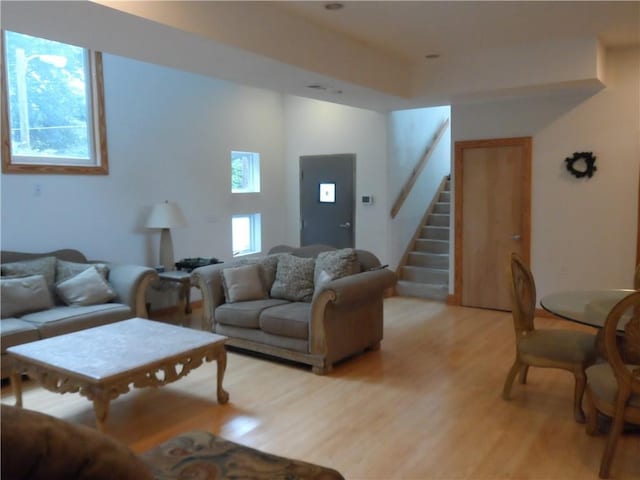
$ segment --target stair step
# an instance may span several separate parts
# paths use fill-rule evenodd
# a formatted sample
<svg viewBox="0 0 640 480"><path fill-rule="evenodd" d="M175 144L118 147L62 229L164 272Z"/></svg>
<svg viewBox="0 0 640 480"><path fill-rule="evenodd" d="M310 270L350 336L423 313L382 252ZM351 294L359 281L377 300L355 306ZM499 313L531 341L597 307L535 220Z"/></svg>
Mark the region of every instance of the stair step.
<svg viewBox="0 0 640 480"><path fill-rule="evenodd" d="M401 269L400 276L400 280L405 280L428 284L443 284L448 285L449 275L448 269L442 269L422 267L404 265Z"/></svg>
<svg viewBox="0 0 640 480"><path fill-rule="evenodd" d="M402 296L415 297L436 300L445 300L448 296L448 286L441 284L426 284L400 280L396 284L396 292L398 296Z"/></svg>
<svg viewBox="0 0 640 480"><path fill-rule="evenodd" d="M439 214L433 213L428 216L427 221L427 226L435 226L450 227L450 214Z"/></svg>
<svg viewBox="0 0 640 480"><path fill-rule="evenodd" d="M414 251L420 252L442 254L449 254L449 242L446 240L422 239L417 239L413 247Z"/></svg>
<svg viewBox="0 0 640 480"><path fill-rule="evenodd" d="M409 253L407 265L412 266L424 267L442 269L449 269L449 257L448 253L439 253L441 254L432 253L418 252L414 251Z"/></svg>
<svg viewBox="0 0 640 480"><path fill-rule="evenodd" d="M439 196L438 201L441 202L446 203L450 203L450 192L448 191L442 191Z"/></svg>
<svg viewBox="0 0 640 480"><path fill-rule="evenodd" d="M434 205L433 213L436 214L445 214L449 215L450 213L450 203L445 203L439 202Z"/></svg>
<svg viewBox="0 0 640 480"><path fill-rule="evenodd" d="M426 239L445 240L449 241L449 227L435 226L424 226L421 231L421 238Z"/></svg>

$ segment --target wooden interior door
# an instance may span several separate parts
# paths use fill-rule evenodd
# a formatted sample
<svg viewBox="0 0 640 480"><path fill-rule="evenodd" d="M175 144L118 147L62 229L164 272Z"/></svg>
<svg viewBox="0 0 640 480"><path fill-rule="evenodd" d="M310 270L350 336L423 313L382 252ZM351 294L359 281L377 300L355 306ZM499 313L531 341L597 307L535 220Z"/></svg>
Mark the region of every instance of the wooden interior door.
<svg viewBox="0 0 640 480"><path fill-rule="evenodd" d="M529 264L530 239L531 176L531 137L455 142L455 295L457 303L464 306L506 310L511 310L508 277L508 257L511 252L518 252Z"/></svg>

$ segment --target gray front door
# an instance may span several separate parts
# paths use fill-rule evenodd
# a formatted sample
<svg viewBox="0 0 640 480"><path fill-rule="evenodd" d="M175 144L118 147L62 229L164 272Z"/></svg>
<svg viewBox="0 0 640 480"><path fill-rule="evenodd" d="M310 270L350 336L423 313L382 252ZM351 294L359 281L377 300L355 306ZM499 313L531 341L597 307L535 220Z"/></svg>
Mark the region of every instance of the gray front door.
<svg viewBox="0 0 640 480"><path fill-rule="evenodd" d="M300 156L300 180L301 246L320 243L333 246L337 248L354 247L354 182L355 154L338 154L334 155Z"/></svg>

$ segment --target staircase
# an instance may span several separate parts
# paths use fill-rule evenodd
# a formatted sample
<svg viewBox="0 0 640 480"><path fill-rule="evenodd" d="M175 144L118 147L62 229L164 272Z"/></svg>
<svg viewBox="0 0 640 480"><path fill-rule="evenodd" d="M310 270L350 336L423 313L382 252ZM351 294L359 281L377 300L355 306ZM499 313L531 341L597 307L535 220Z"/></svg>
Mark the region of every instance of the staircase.
<svg viewBox="0 0 640 480"><path fill-rule="evenodd" d="M433 205L432 211L427 215L424 223L421 227L407 255L405 263L399 269L399 280L396 286L396 293L400 296L407 296L438 300L444 300L448 297L449 271L450 198L450 179L447 178L438 194L437 200Z"/></svg>

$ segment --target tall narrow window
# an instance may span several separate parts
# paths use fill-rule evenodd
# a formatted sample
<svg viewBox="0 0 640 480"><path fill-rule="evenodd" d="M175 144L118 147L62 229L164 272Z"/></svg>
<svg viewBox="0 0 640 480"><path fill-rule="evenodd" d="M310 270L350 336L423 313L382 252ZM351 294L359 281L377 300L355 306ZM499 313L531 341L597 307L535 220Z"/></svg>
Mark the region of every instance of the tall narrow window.
<svg viewBox="0 0 640 480"><path fill-rule="evenodd" d="M107 174L108 170L101 54L83 48L15 32L5 31L3 36L2 109L2 163L4 172L25 173L66 173Z"/></svg>
<svg viewBox="0 0 640 480"><path fill-rule="evenodd" d="M259 153L249 152L231 151L231 189L232 193L245 193L260 192L260 157Z"/></svg>
<svg viewBox="0 0 640 480"><path fill-rule="evenodd" d="M234 215L232 218L232 240L233 256L239 256L261 252L261 215L258 213L244 215Z"/></svg>

